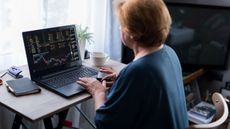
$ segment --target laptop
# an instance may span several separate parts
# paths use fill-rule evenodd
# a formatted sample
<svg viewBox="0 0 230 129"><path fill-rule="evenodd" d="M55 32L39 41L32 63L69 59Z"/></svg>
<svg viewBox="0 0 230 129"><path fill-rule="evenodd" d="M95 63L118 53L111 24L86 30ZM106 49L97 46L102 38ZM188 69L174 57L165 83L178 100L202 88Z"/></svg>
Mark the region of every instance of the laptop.
<svg viewBox="0 0 230 129"><path fill-rule="evenodd" d="M60 26L51 28L47 28L38 30L28 31L22 33L29 69L31 80L37 83L41 86L58 94L62 96L67 98L75 95L80 93L84 91L83 87L76 83L79 77L89 77L97 75L98 71L92 68L84 66L81 59L78 41L76 32L75 25L68 25L66 26Z"/></svg>

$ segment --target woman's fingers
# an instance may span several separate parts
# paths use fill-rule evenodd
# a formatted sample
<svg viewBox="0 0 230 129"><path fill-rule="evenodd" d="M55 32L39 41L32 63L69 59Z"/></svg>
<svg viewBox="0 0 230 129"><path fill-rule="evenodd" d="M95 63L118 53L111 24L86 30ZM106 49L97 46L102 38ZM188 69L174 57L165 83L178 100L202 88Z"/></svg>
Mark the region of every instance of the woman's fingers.
<svg viewBox="0 0 230 129"><path fill-rule="evenodd" d="M108 80L106 81L111 80L115 80L116 78L116 74L114 73L112 74L110 74L101 79L104 80Z"/></svg>
<svg viewBox="0 0 230 129"><path fill-rule="evenodd" d="M115 72L112 68L106 67L102 67L101 66L100 71L105 73L110 74Z"/></svg>
<svg viewBox="0 0 230 129"><path fill-rule="evenodd" d="M112 68L110 67L100 67L100 70L112 70Z"/></svg>
<svg viewBox="0 0 230 129"><path fill-rule="evenodd" d="M80 79L76 82L78 83L84 87L90 94L94 96L96 94L94 93L105 92L106 88L103 86L106 86L106 81L102 82L105 84L103 84L94 78L78 78Z"/></svg>
<svg viewBox="0 0 230 129"><path fill-rule="evenodd" d="M88 85L87 87L87 79L79 78L80 79L76 82L81 85L85 88L87 89Z"/></svg>
<svg viewBox="0 0 230 129"><path fill-rule="evenodd" d="M85 78L78 78L80 79L76 82L78 83L84 87L84 88L89 89L89 87L93 84L89 84L92 83L93 79L91 78L87 78L83 77Z"/></svg>
<svg viewBox="0 0 230 129"><path fill-rule="evenodd" d="M108 74L108 75L102 78L102 82L103 80L110 81L114 81L115 80L117 75L116 76L116 72L111 68L107 67L102 67L101 66L100 71L105 73Z"/></svg>
<svg viewBox="0 0 230 129"><path fill-rule="evenodd" d="M102 83L102 84L105 88L107 84L105 80L103 80Z"/></svg>
<svg viewBox="0 0 230 129"><path fill-rule="evenodd" d="M84 85L86 84L82 81L79 80L76 82L82 85Z"/></svg>
<svg viewBox="0 0 230 129"><path fill-rule="evenodd" d="M107 74L109 74L113 73L113 71L107 70L101 70L99 71Z"/></svg>
<svg viewBox="0 0 230 129"><path fill-rule="evenodd" d="M80 81L85 82L89 81L90 78L83 77L85 78L79 78Z"/></svg>

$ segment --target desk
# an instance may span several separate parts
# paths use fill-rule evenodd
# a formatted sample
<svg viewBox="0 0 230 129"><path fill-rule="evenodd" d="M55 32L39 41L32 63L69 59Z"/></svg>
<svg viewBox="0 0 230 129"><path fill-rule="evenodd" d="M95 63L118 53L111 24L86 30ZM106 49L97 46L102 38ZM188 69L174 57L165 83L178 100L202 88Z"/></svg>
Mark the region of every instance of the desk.
<svg viewBox="0 0 230 129"><path fill-rule="evenodd" d="M65 110L72 106L82 102L90 98L90 94L89 94L85 92L75 96L69 99L66 99L52 92L41 87L42 91L41 93L26 96L16 97L7 91L6 86L4 86L6 85L0 86L0 105L1 105L12 111L21 117L26 119L32 122L36 122L36 121L51 117L53 115L60 112ZM106 64L106 66L111 67L116 71L119 72L125 65L121 63L111 60L109 60ZM28 66L23 66L19 68L23 70L22 75L25 77L29 77L29 75ZM5 84L6 82L4 81L8 80L13 79L10 75L6 75L2 78ZM88 66L93 67L90 61L89 60L85 60L83 64ZM4 73L5 72L0 72L0 75Z"/></svg>
<svg viewBox="0 0 230 129"><path fill-rule="evenodd" d="M41 87L42 91L42 92L38 94L28 95L29 96L16 97L8 92L5 86L3 85L4 86L0 86L0 105L1 105L12 111L21 117L22 117L32 122L34 122L48 118L54 115L55 114L65 110L72 106L82 102L90 98L91 96L87 93L86 92L75 96L69 99L66 99L52 92ZM125 65L121 63L111 60L109 60L106 64L106 66L111 67L116 71L119 72ZM19 67L23 70L22 74L26 77L30 77L29 76L28 66L21 66L23 67ZM7 75L3 76L4 84L6 80L14 79L11 76ZM85 60L83 64L88 66L93 67L89 60ZM189 81L194 80L194 76L189 76L184 78L185 81L187 79L191 80ZM0 75L4 73L5 72L0 72ZM192 77L193 79L188 79Z"/></svg>

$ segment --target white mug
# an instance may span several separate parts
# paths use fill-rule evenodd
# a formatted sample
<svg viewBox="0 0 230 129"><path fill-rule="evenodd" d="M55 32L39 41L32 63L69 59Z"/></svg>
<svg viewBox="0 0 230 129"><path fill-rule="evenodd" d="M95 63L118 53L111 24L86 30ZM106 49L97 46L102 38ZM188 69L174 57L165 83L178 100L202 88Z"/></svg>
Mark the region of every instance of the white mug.
<svg viewBox="0 0 230 129"><path fill-rule="evenodd" d="M90 54L90 58L94 66L99 66L97 67L103 66L104 66L104 65L106 62L106 60L107 62L109 58L108 54L107 54L103 52L91 52Z"/></svg>

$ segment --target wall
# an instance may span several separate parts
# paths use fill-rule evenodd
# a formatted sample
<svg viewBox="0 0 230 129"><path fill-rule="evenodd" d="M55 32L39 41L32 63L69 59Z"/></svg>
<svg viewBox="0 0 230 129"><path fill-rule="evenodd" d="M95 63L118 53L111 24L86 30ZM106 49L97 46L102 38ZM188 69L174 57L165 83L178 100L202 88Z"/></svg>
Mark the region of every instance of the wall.
<svg viewBox="0 0 230 129"><path fill-rule="evenodd" d="M210 5L214 5L223 6L230 7L230 1L228 0L165 0L165 2L169 2L184 3L191 3L195 4Z"/></svg>
<svg viewBox="0 0 230 129"><path fill-rule="evenodd" d="M202 95L204 99L205 95L205 91L208 89L211 93L216 91L220 91L220 88L224 88L226 83L226 82L230 82L230 52L228 56L228 61L226 70L214 70L210 72L214 72L216 74L223 75L222 80L218 80L217 77L216 79L214 74L213 78L209 76L211 74L206 73L206 75L205 75L199 79L199 83L200 91L202 91Z"/></svg>

